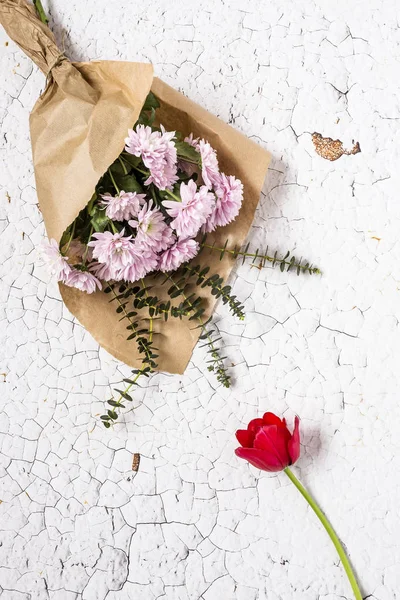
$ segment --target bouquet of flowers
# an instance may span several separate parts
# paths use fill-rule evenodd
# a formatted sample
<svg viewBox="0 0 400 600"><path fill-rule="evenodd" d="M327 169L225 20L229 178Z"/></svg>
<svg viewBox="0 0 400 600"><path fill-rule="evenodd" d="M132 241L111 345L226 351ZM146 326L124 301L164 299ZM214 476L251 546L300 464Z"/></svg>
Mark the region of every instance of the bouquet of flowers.
<svg viewBox="0 0 400 600"><path fill-rule="evenodd" d="M153 124L159 103L154 94L149 93L135 128L128 131L124 149L100 180L90 201L64 233L60 245L53 239L49 242L46 253L58 281L90 294L112 282L139 283L150 273L175 271L196 256L200 251L199 234L213 231L218 227L227 225L237 217L243 200L243 186L240 180L220 172L216 152L206 140L194 139L193 134L183 140L179 132L167 132L162 125L154 128ZM232 301L228 294L222 297L229 301L236 315L242 316L240 305ZM189 314L188 309L181 314Z"/></svg>
<svg viewBox="0 0 400 600"><path fill-rule="evenodd" d="M50 240L45 253L60 284L61 293L66 305L104 348L134 369L124 389L118 389L101 421L109 428L126 402L133 400L130 391L141 376L146 377L155 370L183 373L198 338L203 341L209 354L208 368L223 386L229 387L230 379L220 350L218 332L209 325L215 303L219 298L239 319L244 319L244 307L225 283L237 256L259 267L279 265L282 270L315 273L319 270L287 253L283 256L243 245L254 215L270 158L268 153L233 129L153 76L151 64L104 61L72 64L58 49L39 0L34 3L40 17L26 0L1 0L0 21L9 34L46 74L46 87L31 113L30 124L36 183L40 206Z"/></svg>
<svg viewBox="0 0 400 600"><path fill-rule="evenodd" d="M137 122L128 132L124 149L100 180L90 201L64 233L60 245L53 239L46 245L46 256L59 282L91 295L98 289L110 294L121 320L126 320L127 340L136 340L142 363L141 368L133 370L134 378L126 380L129 389L117 390L119 397L108 400L112 408L101 419L107 428L118 418L117 409L124 408L123 401L132 399L128 392L141 375L147 375L158 368L158 350L154 343L154 320L167 321L170 317L195 321L210 355L208 369L215 372L218 381L226 387L230 387L230 378L216 344L214 332L208 328L209 320L203 320L205 309L201 289L209 286L212 295L222 300L236 317L244 320L244 307L218 273L210 274L210 267L193 260L204 247L215 251L215 246L207 244L207 234L234 221L238 215L243 201L243 183L234 176L220 171L216 151L207 140L194 137L193 133L184 138L181 132L165 130L162 124L154 125L160 103L151 91L147 97ZM263 266L267 260L288 269L294 266L298 271L317 272L316 268L296 263L294 257L274 258L256 251L252 253L235 250L233 254L251 258ZM156 296L153 291L155 282L166 287L168 299ZM220 255L230 252L227 239L223 248L216 248ZM148 310L145 316L138 311Z"/></svg>

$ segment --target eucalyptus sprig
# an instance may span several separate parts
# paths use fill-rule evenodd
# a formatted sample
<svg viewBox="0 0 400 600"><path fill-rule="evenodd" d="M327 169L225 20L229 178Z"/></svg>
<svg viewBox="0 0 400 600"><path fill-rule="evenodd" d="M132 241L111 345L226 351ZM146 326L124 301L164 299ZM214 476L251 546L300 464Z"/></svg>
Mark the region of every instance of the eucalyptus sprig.
<svg viewBox="0 0 400 600"><path fill-rule="evenodd" d="M209 287L211 288L211 294L218 299L221 298L223 304L228 306L233 315L237 316L240 320L244 320L245 316L244 310L244 306L237 298L237 297L231 294L231 286L227 285L223 285L225 281L217 273L207 277L210 270L209 266L203 267L197 264L194 268L190 264L184 265L182 269L183 275L187 275L189 277L196 277L196 285L202 288Z"/></svg>
<svg viewBox="0 0 400 600"><path fill-rule="evenodd" d="M157 362L158 354L156 354L157 350L153 345L153 317L149 318L151 326L148 328L143 327L142 323L143 319L135 319L138 313L135 311L127 311L127 302L121 299L121 295L116 293L114 285L112 284L105 289L105 293L112 293L113 297L111 301L116 300L118 305L116 311L119 314L123 313L122 319L127 319L130 323L127 327L129 334L127 340L136 339L138 351L141 357L142 367L132 371L134 377L131 379L124 379L124 382L129 384L124 390L116 389L114 390L119 396L117 400L111 398L107 402L112 408L107 410L107 413L100 417L105 427L110 428L112 423L118 420L120 410L125 407L122 400L132 401L133 399L129 392L134 385L136 385L140 376L144 376L149 377L157 368Z"/></svg>
<svg viewBox="0 0 400 600"><path fill-rule="evenodd" d="M216 372L217 379L223 386L229 388L231 384L231 378L226 369L224 362L226 358L225 356L221 356L219 350L216 345L221 339L220 337L216 339L213 337L214 331L207 328L212 318L210 318L206 321L203 320L202 316L199 316L196 308L191 303L189 298L185 294L184 288L183 288L173 279L171 275L167 274L166 275L167 280L171 282L172 286L169 291L169 294L173 288L182 295L185 301L191 306L195 316L199 323L198 327L201 329L200 339L205 341L204 346L208 346L208 352L210 355L208 370Z"/></svg>
<svg viewBox="0 0 400 600"><path fill-rule="evenodd" d="M242 265L247 259L251 259L252 265L260 269L266 267L267 263L272 267L279 266L281 272L288 271L295 269L298 276L302 272L312 274L321 274L320 269L307 262L303 262L302 257L299 261L289 250L283 257L278 257L278 251L275 251L272 256L268 252L268 245L264 250L259 248L249 253L250 242L242 249L236 246L232 248L227 247L229 242L227 239L223 247L216 246L215 243L209 244L205 235L200 244L201 248L206 248L213 252L219 252L221 261L227 253L235 259L242 256Z"/></svg>

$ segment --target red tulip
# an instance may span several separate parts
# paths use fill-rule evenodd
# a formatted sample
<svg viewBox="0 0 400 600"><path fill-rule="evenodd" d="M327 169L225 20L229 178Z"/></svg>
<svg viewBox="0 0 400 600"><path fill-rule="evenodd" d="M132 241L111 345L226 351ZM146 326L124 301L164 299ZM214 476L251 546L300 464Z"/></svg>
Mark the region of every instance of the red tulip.
<svg viewBox="0 0 400 600"><path fill-rule="evenodd" d="M335 531L323 512L306 489L300 482L289 467L299 459L300 451L299 417L295 418L293 434L288 430L285 419L281 419L271 412L267 412L260 418L250 421L246 430L237 430L236 435L241 447L234 450L237 456L244 459L257 468L270 472L283 471L296 487L320 520L332 541L342 562L350 583L356 600L363 600L356 578L344 549Z"/></svg>
<svg viewBox="0 0 400 600"><path fill-rule="evenodd" d="M246 430L238 430L236 433L237 441L243 446L235 450L236 455L244 459L257 468L267 471L274 472L283 470L297 461L300 454L300 445L299 418L295 417L295 423L292 435L287 427L285 419L281 419L271 412L266 412L261 420L260 418L251 420Z"/></svg>

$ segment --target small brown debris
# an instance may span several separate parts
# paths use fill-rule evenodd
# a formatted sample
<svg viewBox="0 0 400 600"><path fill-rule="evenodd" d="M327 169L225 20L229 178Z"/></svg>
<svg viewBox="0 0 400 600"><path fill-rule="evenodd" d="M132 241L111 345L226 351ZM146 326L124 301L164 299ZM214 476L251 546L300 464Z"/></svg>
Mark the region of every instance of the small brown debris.
<svg viewBox="0 0 400 600"><path fill-rule="evenodd" d="M7 40L5 43L6 48L8 46L9 44L9 43Z"/></svg>
<svg viewBox="0 0 400 600"><path fill-rule="evenodd" d="M6 191L6 196L8 203L11 203L11 197L9 193L7 192Z"/></svg>
<svg viewBox="0 0 400 600"><path fill-rule="evenodd" d="M132 471L138 472L137 471L139 470L140 460L140 455L139 453L135 453L134 455L133 453L132 467Z"/></svg>
<svg viewBox="0 0 400 600"><path fill-rule="evenodd" d="M380 240L381 242L381 238L376 236L371 236L371 239L373 239L379 242Z"/></svg>
<svg viewBox="0 0 400 600"><path fill-rule="evenodd" d="M3 378L3 383L7 382L6 381L7 373L1 373L0 375L3 376L4 380Z"/></svg>
<svg viewBox="0 0 400 600"><path fill-rule="evenodd" d="M325 138L319 133L315 132L312 134L312 138L316 152L323 158L332 161L339 159L343 155L353 155L361 152L360 146L358 142L356 144L353 139L353 147L350 151L343 148L343 143L339 140L333 140L330 138Z"/></svg>
<svg viewBox="0 0 400 600"><path fill-rule="evenodd" d="M22 238L24 241L25 237L25 232L22 232Z"/></svg>

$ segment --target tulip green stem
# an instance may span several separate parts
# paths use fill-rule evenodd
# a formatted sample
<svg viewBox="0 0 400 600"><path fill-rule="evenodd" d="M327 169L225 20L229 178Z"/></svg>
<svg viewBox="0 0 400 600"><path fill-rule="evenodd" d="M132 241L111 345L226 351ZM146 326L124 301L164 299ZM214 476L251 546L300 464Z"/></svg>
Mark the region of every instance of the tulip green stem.
<svg viewBox="0 0 400 600"><path fill-rule="evenodd" d="M363 600L363 597L357 583L356 578L346 554L344 549L335 531L325 515L305 488L289 468L285 468L284 471L294 485L309 504L312 509L320 520L323 526L327 532L337 551L342 563L352 588L356 600Z"/></svg>

